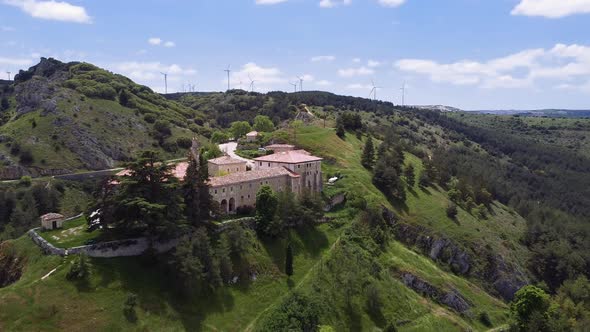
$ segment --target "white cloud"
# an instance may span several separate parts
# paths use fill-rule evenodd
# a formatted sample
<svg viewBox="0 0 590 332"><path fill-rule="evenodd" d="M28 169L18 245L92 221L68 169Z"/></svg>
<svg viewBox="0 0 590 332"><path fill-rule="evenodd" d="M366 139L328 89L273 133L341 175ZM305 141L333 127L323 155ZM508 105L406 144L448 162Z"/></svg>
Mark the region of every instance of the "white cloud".
<svg viewBox="0 0 590 332"><path fill-rule="evenodd" d="M255 87L256 91L268 91L277 88L278 85L285 85L288 81L283 75L283 74L277 67L266 67L260 66L253 62L251 62L243 65L239 70L231 72L231 82L238 82L240 81L244 84L249 87L250 82L250 78L255 81ZM227 82L227 78L221 80L225 85Z"/></svg>
<svg viewBox="0 0 590 332"><path fill-rule="evenodd" d="M141 84L152 86L157 91L164 92L164 86L159 86L162 82L163 78L162 73L168 73L168 91L174 91L174 85L185 81L189 77L194 77L197 73L197 71L191 68L183 67L177 64L166 65L159 62L144 62L131 61L127 62L116 63L106 66L111 70L122 74Z"/></svg>
<svg viewBox="0 0 590 332"><path fill-rule="evenodd" d="M513 88L530 86L539 80L575 80L590 75L590 47L576 44L570 45L558 44L549 50L541 49L530 49L503 57L481 62L470 60L464 60L452 63L442 64L432 60L422 59L403 59L396 62L395 66L400 70L428 76L433 82L446 82L457 85L477 85L484 88Z"/></svg>
<svg viewBox="0 0 590 332"><path fill-rule="evenodd" d="M34 62L29 58L14 58L0 57L0 65L7 66L27 66L32 64Z"/></svg>
<svg viewBox="0 0 590 332"><path fill-rule="evenodd" d="M315 84L319 86L331 86L333 83L331 81L325 80L318 80L320 81L316 81Z"/></svg>
<svg viewBox="0 0 590 332"><path fill-rule="evenodd" d="M315 56L311 58L311 61L314 62L321 62L323 61L330 62L335 60L335 56L329 55L322 55L320 56Z"/></svg>
<svg viewBox="0 0 590 332"><path fill-rule="evenodd" d="M511 15L540 16L548 18L561 18L569 15L590 13L590 0L521 0L519 4L511 11Z"/></svg>
<svg viewBox="0 0 590 332"><path fill-rule="evenodd" d="M153 37L148 39L148 43L155 46L162 44L162 40L161 38Z"/></svg>
<svg viewBox="0 0 590 332"><path fill-rule="evenodd" d="M161 46L169 48L174 47L176 46L175 42L171 41L165 41L158 37L152 37L148 39L148 43L151 45L156 46Z"/></svg>
<svg viewBox="0 0 590 332"><path fill-rule="evenodd" d="M315 79L313 75L309 74L305 74L299 77L305 81L310 82L314 81L314 79Z"/></svg>
<svg viewBox="0 0 590 332"><path fill-rule="evenodd" d="M350 84L346 86L346 89L357 90L361 89L364 90L371 90L373 87L371 85L367 84L362 84L357 83L353 84Z"/></svg>
<svg viewBox="0 0 590 332"><path fill-rule="evenodd" d="M338 75L342 77L346 77L363 76L370 75L374 74L374 70L370 68L364 67L366 66L360 66L362 67L355 68L351 68L339 69L338 71Z"/></svg>
<svg viewBox="0 0 590 332"><path fill-rule="evenodd" d="M258 5L272 5L281 3L289 1L287 0L257 0L254 2Z"/></svg>
<svg viewBox="0 0 590 332"><path fill-rule="evenodd" d="M332 8L337 7L343 5L350 5L352 2L352 0L322 0L319 2L319 6L323 8Z"/></svg>
<svg viewBox="0 0 590 332"><path fill-rule="evenodd" d="M382 63L378 61L372 60L368 60L367 65L367 66L372 68L380 66Z"/></svg>
<svg viewBox="0 0 590 332"><path fill-rule="evenodd" d="M359 58L356 58L352 59L352 62L356 63L360 63L361 61L361 59Z"/></svg>
<svg viewBox="0 0 590 332"><path fill-rule="evenodd" d="M405 3L406 0L378 0L378 2L381 6L395 8L393 7L397 7Z"/></svg>
<svg viewBox="0 0 590 332"><path fill-rule="evenodd" d="M50 0L49 1L31 0L3 0L4 4L20 8L22 10L26 13L35 18L68 22L81 23L92 23L92 19L87 13L85 8L81 6L73 5L67 2Z"/></svg>

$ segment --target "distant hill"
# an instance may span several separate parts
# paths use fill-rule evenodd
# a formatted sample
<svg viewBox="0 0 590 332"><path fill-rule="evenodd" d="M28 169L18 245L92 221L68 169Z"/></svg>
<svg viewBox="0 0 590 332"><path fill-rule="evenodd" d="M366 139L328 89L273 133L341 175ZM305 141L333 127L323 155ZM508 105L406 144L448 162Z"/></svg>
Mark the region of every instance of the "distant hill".
<svg viewBox="0 0 590 332"><path fill-rule="evenodd" d="M530 116L537 117L553 117L576 118L585 118L590 117L590 110L581 110L559 109L543 109L539 110L478 110L473 112L485 114L508 115Z"/></svg>
<svg viewBox="0 0 590 332"><path fill-rule="evenodd" d="M145 86L138 85L126 77L109 72L90 64L77 62L65 63L52 59L41 58L40 63L25 71L21 70L10 85L5 85L0 94L4 105L0 111L0 178L17 178L23 175L50 175L75 171L112 168L133 157L139 149L152 148L160 151L168 157L178 157L184 153L184 149L179 149L178 141L186 146L186 140L198 134L200 126L191 121L200 113L163 97Z"/></svg>
<svg viewBox="0 0 590 332"><path fill-rule="evenodd" d="M435 110L443 112L458 112L463 111L460 109L455 107L442 105L415 105L417 106L412 106L419 109L424 109Z"/></svg>

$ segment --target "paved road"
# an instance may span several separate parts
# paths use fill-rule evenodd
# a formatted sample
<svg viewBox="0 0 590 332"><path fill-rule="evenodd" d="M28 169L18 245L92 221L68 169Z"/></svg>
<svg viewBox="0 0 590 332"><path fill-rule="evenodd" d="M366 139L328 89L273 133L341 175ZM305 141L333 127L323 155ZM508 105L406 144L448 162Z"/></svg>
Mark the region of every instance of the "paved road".
<svg viewBox="0 0 590 332"><path fill-rule="evenodd" d="M222 152L227 153L230 157L241 160L246 161L248 166L252 168L254 167L254 161L250 159L244 158L236 154L235 151L237 148L237 142L227 142L229 143L220 144L219 147Z"/></svg>

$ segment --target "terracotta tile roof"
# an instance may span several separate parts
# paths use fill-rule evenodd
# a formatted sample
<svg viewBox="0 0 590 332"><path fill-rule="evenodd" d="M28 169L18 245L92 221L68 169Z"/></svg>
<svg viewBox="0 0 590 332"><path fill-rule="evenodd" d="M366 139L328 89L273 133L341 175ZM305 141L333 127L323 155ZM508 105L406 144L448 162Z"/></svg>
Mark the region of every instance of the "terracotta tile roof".
<svg viewBox="0 0 590 332"><path fill-rule="evenodd" d="M303 150L299 150L295 151L288 151L282 152L260 157L254 159L255 161L270 162L274 162L294 164L308 162L319 161L323 160L322 158L310 155L310 154Z"/></svg>
<svg viewBox="0 0 590 332"><path fill-rule="evenodd" d="M231 156L224 156L217 158L208 160L208 162L214 164L218 165L237 164L246 163L245 161L230 157Z"/></svg>
<svg viewBox="0 0 590 332"><path fill-rule="evenodd" d="M188 167L188 162L181 162L176 164L172 170L173 175L178 178L181 180L184 179L185 174ZM129 176L132 172L128 169L124 169L114 175L117 177ZM110 183L114 184L119 184L119 181L115 180Z"/></svg>
<svg viewBox="0 0 590 332"><path fill-rule="evenodd" d="M48 220L59 219L63 219L64 217L63 215L56 213L48 213L46 214L45 214L40 217L42 221L43 220Z"/></svg>
<svg viewBox="0 0 590 332"><path fill-rule="evenodd" d="M271 168L241 172L234 173L219 177L213 177L209 178L211 187L217 187L232 184L237 184L245 182L253 181L257 180L273 178L283 176L295 177L299 177L299 175L290 171L283 167L277 167L275 168Z"/></svg>

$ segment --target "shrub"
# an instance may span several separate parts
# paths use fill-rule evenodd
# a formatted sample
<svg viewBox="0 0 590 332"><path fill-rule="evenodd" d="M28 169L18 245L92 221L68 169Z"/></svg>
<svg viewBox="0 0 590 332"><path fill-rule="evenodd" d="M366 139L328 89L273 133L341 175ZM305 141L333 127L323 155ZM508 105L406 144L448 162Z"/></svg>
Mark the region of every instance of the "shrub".
<svg viewBox="0 0 590 332"><path fill-rule="evenodd" d="M10 153L15 156L19 154L21 149L20 144L16 142L12 142L10 146Z"/></svg>
<svg viewBox="0 0 590 332"><path fill-rule="evenodd" d="M483 311L478 316L479 321L484 325L487 327L492 327L493 325L493 324L490 317L487 312Z"/></svg>
<svg viewBox="0 0 590 332"><path fill-rule="evenodd" d="M19 181L19 185L21 185L25 187L29 187L30 186L32 182L32 178L29 176L22 176Z"/></svg>
<svg viewBox="0 0 590 332"><path fill-rule="evenodd" d="M33 163L34 159L32 152L29 150L21 150L20 153L20 162L24 164L29 164Z"/></svg>
<svg viewBox="0 0 590 332"><path fill-rule="evenodd" d="M144 115L144 120L148 123L154 123L156 120L155 116L153 115L155 114L148 113Z"/></svg>
<svg viewBox="0 0 590 332"><path fill-rule="evenodd" d="M450 203L446 209L446 214L449 218L453 219L457 217L458 211L456 204Z"/></svg>
<svg viewBox="0 0 590 332"><path fill-rule="evenodd" d="M126 300L123 308L123 312L127 320L131 322L136 322L137 320L137 314L135 308L137 304L137 295L132 293L129 293Z"/></svg>
<svg viewBox="0 0 590 332"><path fill-rule="evenodd" d="M158 131L160 133L164 135L171 135L171 131L170 124L168 121L164 120L157 120L154 124L154 129Z"/></svg>
<svg viewBox="0 0 590 332"><path fill-rule="evenodd" d="M186 137L181 137L176 140L177 145L181 148L186 149L190 148L192 145L192 141L190 138Z"/></svg>
<svg viewBox="0 0 590 332"><path fill-rule="evenodd" d="M76 257L72 263L70 269L66 275L66 279L71 281L76 280L83 280L87 279L90 273L88 261L86 255L81 254Z"/></svg>

